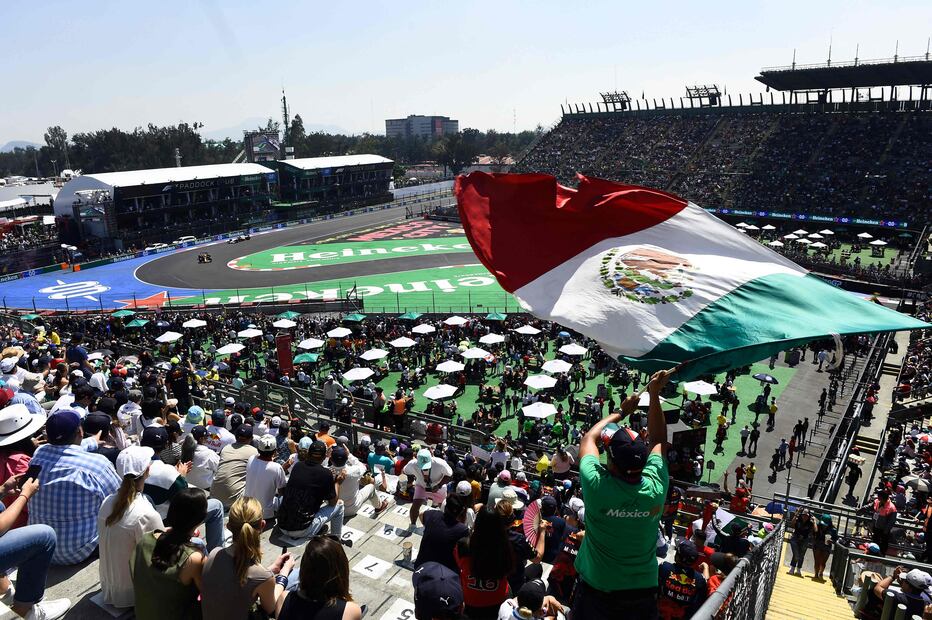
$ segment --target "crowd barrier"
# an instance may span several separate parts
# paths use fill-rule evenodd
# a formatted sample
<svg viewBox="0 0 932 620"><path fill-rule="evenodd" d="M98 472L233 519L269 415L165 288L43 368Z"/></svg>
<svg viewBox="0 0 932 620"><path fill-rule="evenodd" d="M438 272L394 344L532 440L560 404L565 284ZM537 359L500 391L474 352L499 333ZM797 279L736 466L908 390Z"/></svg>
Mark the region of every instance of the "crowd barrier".
<svg viewBox="0 0 932 620"><path fill-rule="evenodd" d="M761 544L739 560L735 567L722 582L719 587L692 616L692 620L762 620L766 614L777 573L779 569L786 525L785 521L779 521L772 532L765 538Z"/></svg>

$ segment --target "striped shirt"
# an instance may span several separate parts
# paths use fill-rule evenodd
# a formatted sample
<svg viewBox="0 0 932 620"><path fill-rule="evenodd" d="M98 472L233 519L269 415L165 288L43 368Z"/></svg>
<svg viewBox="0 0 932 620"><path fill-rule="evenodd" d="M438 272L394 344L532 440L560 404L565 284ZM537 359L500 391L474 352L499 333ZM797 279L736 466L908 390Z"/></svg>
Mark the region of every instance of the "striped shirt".
<svg viewBox="0 0 932 620"><path fill-rule="evenodd" d="M30 464L42 466L39 476L40 490L32 499L29 508L29 524L47 524L56 531L57 544L52 560L52 564L67 565L80 563L92 554L98 543L97 516L101 505L105 498L117 491L121 482L113 466L105 456L84 451L79 445L43 445L36 450Z"/></svg>

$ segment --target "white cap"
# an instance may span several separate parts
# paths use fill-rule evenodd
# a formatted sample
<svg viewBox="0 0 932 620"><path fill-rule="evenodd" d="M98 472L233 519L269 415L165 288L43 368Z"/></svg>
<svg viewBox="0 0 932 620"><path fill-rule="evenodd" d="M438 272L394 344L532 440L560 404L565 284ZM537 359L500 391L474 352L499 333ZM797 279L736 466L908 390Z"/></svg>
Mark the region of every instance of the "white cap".
<svg viewBox="0 0 932 620"><path fill-rule="evenodd" d="M134 446L130 446L121 451L118 455L116 461L116 468L118 475L122 478L128 475L138 478L147 470L151 463L155 451L151 447Z"/></svg>
<svg viewBox="0 0 932 620"><path fill-rule="evenodd" d="M495 500L496 505L500 502L504 502L512 504L512 505L515 510L519 510L524 507L524 503L518 499L517 494L513 488L506 488L502 493L501 497Z"/></svg>
<svg viewBox="0 0 932 620"><path fill-rule="evenodd" d="M456 490L456 494L462 496L467 497L472 495L473 491L472 486L470 482L466 480L463 480L457 483Z"/></svg>
<svg viewBox="0 0 932 620"><path fill-rule="evenodd" d="M277 448L277 444L276 439L271 435L267 434L259 437L256 442L258 451L266 453L273 452Z"/></svg>

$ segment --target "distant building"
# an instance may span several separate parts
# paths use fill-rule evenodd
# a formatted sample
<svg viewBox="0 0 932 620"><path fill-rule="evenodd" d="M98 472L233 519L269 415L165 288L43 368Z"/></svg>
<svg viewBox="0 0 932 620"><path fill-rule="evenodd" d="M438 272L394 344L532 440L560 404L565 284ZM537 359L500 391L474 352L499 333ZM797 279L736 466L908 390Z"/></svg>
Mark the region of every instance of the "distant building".
<svg viewBox="0 0 932 620"><path fill-rule="evenodd" d="M459 133L459 122L444 116L409 115L406 119L389 119L385 120L386 136L390 138L398 138L417 137L427 139L435 139L446 135Z"/></svg>
<svg viewBox="0 0 932 620"><path fill-rule="evenodd" d="M281 200L285 203L309 203L305 205L298 204L294 206L313 206L317 212L324 212L348 204L360 205L392 200L389 190L394 164L392 160L373 154L291 159L275 162L279 176Z"/></svg>
<svg viewBox="0 0 932 620"><path fill-rule="evenodd" d="M272 203L278 196L277 177L275 170L254 163L221 164L90 174L75 177L67 182L55 198L54 210L63 238L74 243L85 242L99 243L103 249L120 249L187 235L215 234L271 218Z"/></svg>

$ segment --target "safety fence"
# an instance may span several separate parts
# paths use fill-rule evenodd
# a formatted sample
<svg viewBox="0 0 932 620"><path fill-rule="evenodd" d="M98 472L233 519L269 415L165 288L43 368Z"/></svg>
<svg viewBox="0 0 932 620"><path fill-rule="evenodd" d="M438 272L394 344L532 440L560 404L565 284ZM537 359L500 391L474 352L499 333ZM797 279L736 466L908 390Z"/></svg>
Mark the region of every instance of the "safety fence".
<svg viewBox="0 0 932 620"><path fill-rule="evenodd" d="M739 560L737 564L722 582L718 588L692 616L692 620L760 620L765 617L776 577L779 569L786 525L786 521L779 521L772 532L765 537L763 542Z"/></svg>

